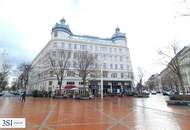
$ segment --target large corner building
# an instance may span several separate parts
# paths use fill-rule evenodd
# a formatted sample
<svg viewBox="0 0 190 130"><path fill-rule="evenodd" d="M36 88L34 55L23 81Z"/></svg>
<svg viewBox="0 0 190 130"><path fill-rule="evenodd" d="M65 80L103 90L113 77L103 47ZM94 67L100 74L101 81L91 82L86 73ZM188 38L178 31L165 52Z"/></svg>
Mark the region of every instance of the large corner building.
<svg viewBox="0 0 190 130"><path fill-rule="evenodd" d="M75 70L75 65L74 56L75 52L80 51L87 51L98 57L98 65L102 65L103 77L103 82L104 92L111 92L116 93L121 90L130 91L133 85L133 73L131 61L130 56L129 49L127 45L127 39L124 33L121 33L119 27L116 28L114 33L111 38L101 38L93 36L83 35L77 35L72 32L66 22L64 18L58 23L56 23L51 32L51 40L47 44L35 58L32 62L32 70L30 74L28 91L37 90L54 91L59 89L57 81L56 76L52 75L51 72L48 57L49 53L58 59L59 59L57 53L59 49L68 50L72 51L70 60L71 66L71 70ZM77 87L82 87L82 81L80 77L68 75L64 79L62 89L69 84L73 84ZM92 89L99 90L101 82L100 84L101 77L94 78L89 78L89 80L94 80L93 85L89 82L88 86Z"/></svg>

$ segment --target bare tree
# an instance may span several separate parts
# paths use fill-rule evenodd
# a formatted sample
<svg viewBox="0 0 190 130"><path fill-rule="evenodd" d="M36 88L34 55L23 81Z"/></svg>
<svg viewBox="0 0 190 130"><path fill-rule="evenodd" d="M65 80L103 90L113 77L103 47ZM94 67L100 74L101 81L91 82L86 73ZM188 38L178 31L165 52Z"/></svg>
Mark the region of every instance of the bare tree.
<svg viewBox="0 0 190 130"><path fill-rule="evenodd" d="M138 71L137 80L136 78L137 84L137 89L138 93L142 94L143 88L143 78L145 74L145 70L144 72L143 68L138 67L137 69Z"/></svg>
<svg viewBox="0 0 190 130"><path fill-rule="evenodd" d="M78 69L77 70L79 75L82 79L83 83L83 87L86 87L87 79L89 77L91 77L89 76L97 73L96 58L95 56L87 51L83 51L85 52L79 52L78 54L77 61L78 65Z"/></svg>
<svg viewBox="0 0 190 130"><path fill-rule="evenodd" d="M141 84L143 84L143 79L145 72L143 69L143 68L138 67L137 70L138 68L138 80L137 78L138 81L137 82Z"/></svg>
<svg viewBox="0 0 190 130"><path fill-rule="evenodd" d="M7 64L2 64L2 69L0 71L0 89L3 90L4 90L6 86L8 83L8 75L10 68L11 67Z"/></svg>
<svg viewBox="0 0 190 130"><path fill-rule="evenodd" d="M172 73L169 73L173 76L171 77L177 77L178 82L179 80L179 85L183 93L185 96L185 90L182 76L181 72L180 59L180 54L179 47L176 41L174 41L169 47L167 52L162 50L161 50L158 52L162 59L160 59L160 60L162 64L167 66ZM176 78L174 82L175 84L177 83ZM176 86L177 88L178 86L178 85Z"/></svg>
<svg viewBox="0 0 190 130"><path fill-rule="evenodd" d="M18 87L17 82L15 79L13 82L12 80L11 86L11 90L15 91L19 88L16 87Z"/></svg>
<svg viewBox="0 0 190 130"><path fill-rule="evenodd" d="M61 94L61 88L62 84L67 72L67 69L68 71L70 67L70 63L69 60L71 56L71 52L66 50L58 50L57 56L53 56L52 54L49 54L49 57L50 67L53 72L54 75L55 73L58 82L59 88L59 94Z"/></svg>
<svg viewBox="0 0 190 130"><path fill-rule="evenodd" d="M178 88L179 84L178 86L179 82L175 74L172 73L174 72L169 72L165 74L161 77L161 83L163 87L164 90L169 90L167 89L179 91L179 86Z"/></svg>
<svg viewBox="0 0 190 130"><path fill-rule="evenodd" d="M20 82L19 80L21 86L22 84L23 86L25 91L26 91L28 83L29 78L29 74L32 68L31 65L32 64L22 63L18 66L18 68L20 72L19 78Z"/></svg>

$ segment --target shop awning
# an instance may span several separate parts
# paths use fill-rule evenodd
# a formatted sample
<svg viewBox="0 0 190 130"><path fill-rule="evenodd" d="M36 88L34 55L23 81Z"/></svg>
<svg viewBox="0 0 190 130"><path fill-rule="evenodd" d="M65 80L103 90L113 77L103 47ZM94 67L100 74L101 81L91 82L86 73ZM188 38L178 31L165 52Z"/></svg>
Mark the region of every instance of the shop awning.
<svg viewBox="0 0 190 130"><path fill-rule="evenodd" d="M63 88L66 89L72 89L77 87L74 85L67 85Z"/></svg>

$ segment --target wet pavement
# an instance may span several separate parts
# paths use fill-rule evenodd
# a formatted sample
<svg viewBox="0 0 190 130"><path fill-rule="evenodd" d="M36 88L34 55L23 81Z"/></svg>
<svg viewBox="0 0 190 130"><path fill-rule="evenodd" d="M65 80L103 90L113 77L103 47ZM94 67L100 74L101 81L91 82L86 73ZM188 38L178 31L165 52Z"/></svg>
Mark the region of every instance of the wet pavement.
<svg viewBox="0 0 190 130"><path fill-rule="evenodd" d="M5 98L0 96L0 118L26 118L26 130L190 130L190 106L167 106L165 101L168 97L160 95L151 95L150 98L121 97L105 97L103 101L101 99L87 100L61 99L36 98L28 97L25 103L21 103L18 98L9 97Z"/></svg>

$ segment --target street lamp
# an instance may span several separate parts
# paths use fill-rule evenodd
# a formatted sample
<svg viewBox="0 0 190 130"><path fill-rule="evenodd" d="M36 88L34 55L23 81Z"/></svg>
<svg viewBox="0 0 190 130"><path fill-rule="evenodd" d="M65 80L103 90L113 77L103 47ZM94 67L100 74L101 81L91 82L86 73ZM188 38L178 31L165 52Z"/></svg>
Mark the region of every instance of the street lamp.
<svg viewBox="0 0 190 130"><path fill-rule="evenodd" d="M103 63L101 66L101 99L103 99L103 73L102 69Z"/></svg>
<svg viewBox="0 0 190 130"><path fill-rule="evenodd" d="M103 64L104 66L103 60L105 63L105 59L106 58L102 59L103 56L101 56L100 61L100 67L101 71L100 69L101 75L100 79L101 77L100 81L101 81L100 85L100 89L101 99L103 99Z"/></svg>

